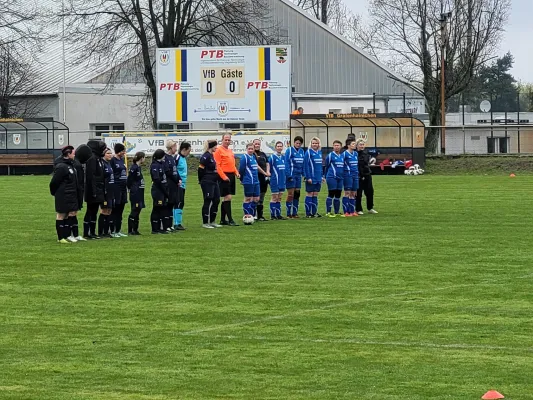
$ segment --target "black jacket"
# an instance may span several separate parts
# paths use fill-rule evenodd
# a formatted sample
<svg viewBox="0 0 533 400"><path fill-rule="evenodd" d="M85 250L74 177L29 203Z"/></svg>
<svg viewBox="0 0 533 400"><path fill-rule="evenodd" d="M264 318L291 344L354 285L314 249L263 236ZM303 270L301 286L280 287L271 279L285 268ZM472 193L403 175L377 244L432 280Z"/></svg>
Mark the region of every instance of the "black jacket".
<svg viewBox="0 0 533 400"><path fill-rule="evenodd" d="M360 177L365 176L370 176L371 174L370 161L370 156L367 152L366 150L359 150L357 151L358 155L358 163L359 175Z"/></svg>
<svg viewBox="0 0 533 400"><path fill-rule="evenodd" d="M79 206L78 209L82 209L83 205L84 191L85 178L85 174L83 166L77 159L73 159L72 164L76 172L77 176L77 186L78 202ZM54 160L54 169L66 159L60 156Z"/></svg>
<svg viewBox="0 0 533 400"><path fill-rule="evenodd" d="M85 174L85 198L87 203L103 203L105 198L105 182L103 166L101 158L106 147L105 142L95 141L89 141L88 145L91 149L93 153L92 155L86 163Z"/></svg>
<svg viewBox="0 0 533 400"><path fill-rule="evenodd" d="M169 196L169 191L167 177L165 168L164 161L158 162L160 161L153 160L150 168L150 172L152 180L152 186L151 191L152 197L155 203L160 206L163 205L167 205Z"/></svg>
<svg viewBox="0 0 533 400"><path fill-rule="evenodd" d="M64 214L73 211L79 210L78 187L78 181L77 172L74 166L73 160L61 157L60 159L56 159L54 164L54 173L49 185L51 194L55 197L55 206L56 212Z"/></svg>

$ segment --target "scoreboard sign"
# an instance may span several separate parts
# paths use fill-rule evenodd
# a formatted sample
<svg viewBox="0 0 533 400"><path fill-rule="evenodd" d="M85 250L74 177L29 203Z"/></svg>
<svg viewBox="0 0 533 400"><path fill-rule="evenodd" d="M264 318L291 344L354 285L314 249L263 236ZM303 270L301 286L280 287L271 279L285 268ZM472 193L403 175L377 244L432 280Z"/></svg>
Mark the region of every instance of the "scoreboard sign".
<svg viewBox="0 0 533 400"><path fill-rule="evenodd" d="M291 81L290 46L266 46L258 47L183 48L157 49L157 119L159 123L204 122L208 121L229 122L288 121L291 109Z"/></svg>

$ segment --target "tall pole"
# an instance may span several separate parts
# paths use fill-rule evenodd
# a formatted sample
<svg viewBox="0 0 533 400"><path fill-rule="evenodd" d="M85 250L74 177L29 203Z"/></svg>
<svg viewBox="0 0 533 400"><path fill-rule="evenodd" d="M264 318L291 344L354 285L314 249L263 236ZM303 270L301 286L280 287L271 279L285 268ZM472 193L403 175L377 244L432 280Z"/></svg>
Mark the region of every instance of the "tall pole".
<svg viewBox="0 0 533 400"><path fill-rule="evenodd" d="M63 12L62 21L62 52L63 86L63 122L65 125L66 121L66 66L65 43L65 11L64 0L62 2L62 14Z"/></svg>
<svg viewBox="0 0 533 400"><path fill-rule="evenodd" d="M446 131L445 127L446 123L445 104L445 40L445 30L446 18L443 13L441 16L441 127L441 153L444 154L445 152L445 137Z"/></svg>

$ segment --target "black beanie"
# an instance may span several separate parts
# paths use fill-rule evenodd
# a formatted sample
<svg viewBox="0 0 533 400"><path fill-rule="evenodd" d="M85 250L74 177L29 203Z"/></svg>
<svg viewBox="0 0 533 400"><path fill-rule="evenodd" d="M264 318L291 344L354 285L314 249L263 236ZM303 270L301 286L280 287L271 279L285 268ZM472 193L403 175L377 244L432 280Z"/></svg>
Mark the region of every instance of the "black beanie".
<svg viewBox="0 0 533 400"><path fill-rule="evenodd" d="M83 144L76 149L75 154L76 159L82 164L85 164L92 154L91 148L87 145Z"/></svg>
<svg viewBox="0 0 533 400"><path fill-rule="evenodd" d="M117 154L125 150L125 146L121 143L116 143L114 146L114 150L115 154Z"/></svg>
<svg viewBox="0 0 533 400"><path fill-rule="evenodd" d="M158 160L159 160L165 157L165 153L164 150L160 149L158 149L154 152L153 157L153 159Z"/></svg>

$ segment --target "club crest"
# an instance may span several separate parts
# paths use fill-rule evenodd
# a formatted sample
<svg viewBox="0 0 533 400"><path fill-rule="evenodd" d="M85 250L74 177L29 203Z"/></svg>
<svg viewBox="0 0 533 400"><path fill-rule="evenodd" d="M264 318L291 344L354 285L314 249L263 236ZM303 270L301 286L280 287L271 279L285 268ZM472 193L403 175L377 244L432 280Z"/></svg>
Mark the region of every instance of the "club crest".
<svg viewBox="0 0 533 400"><path fill-rule="evenodd" d="M228 102L217 102L217 111L220 116L225 116L228 114L229 110L229 106Z"/></svg>
<svg viewBox="0 0 533 400"><path fill-rule="evenodd" d="M21 134L13 134L13 143L16 145L20 145L21 143Z"/></svg>
<svg viewBox="0 0 533 400"><path fill-rule="evenodd" d="M161 65L168 65L170 62L170 51L168 50L161 50L159 53L159 61Z"/></svg>

